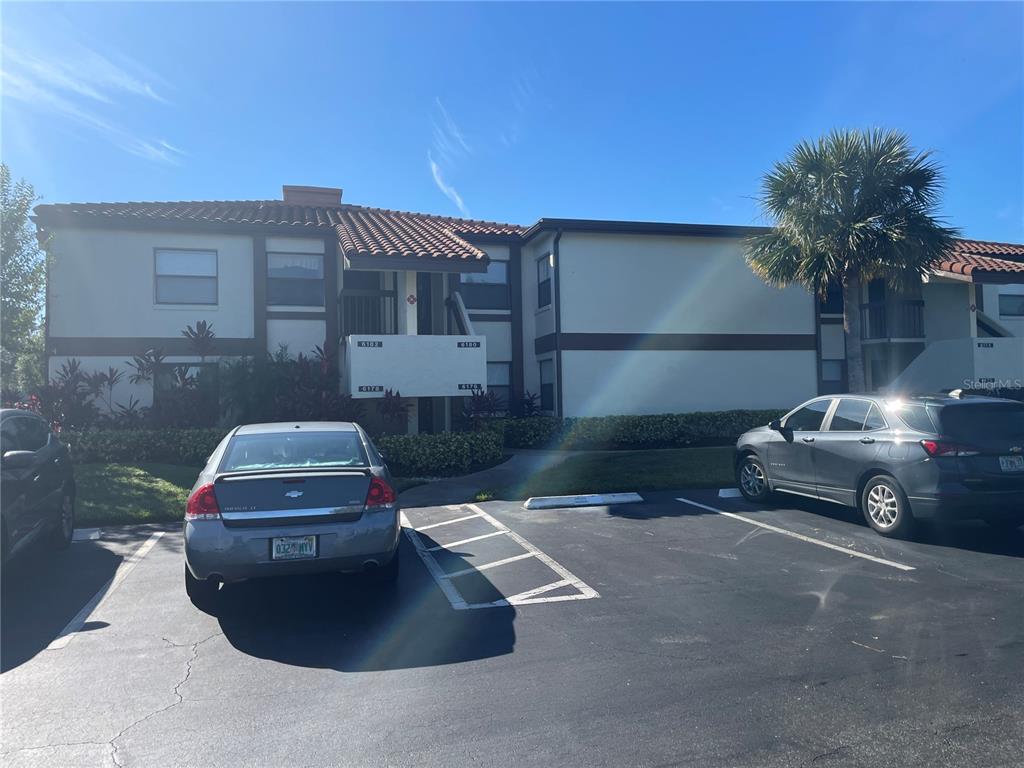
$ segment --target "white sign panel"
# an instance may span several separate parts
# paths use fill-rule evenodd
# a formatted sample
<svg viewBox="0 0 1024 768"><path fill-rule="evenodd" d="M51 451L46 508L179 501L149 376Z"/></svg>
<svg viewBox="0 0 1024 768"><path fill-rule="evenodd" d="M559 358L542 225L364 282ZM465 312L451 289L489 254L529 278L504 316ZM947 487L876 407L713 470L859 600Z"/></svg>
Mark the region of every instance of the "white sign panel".
<svg viewBox="0 0 1024 768"><path fill-rule="evenodd" d="M382 397L386 390L399 391L403 397L465 396L477 389L486 389L486 337L480 336L429 335L351 335L345 339L345 374L348 392L355 398Z"/></svg>

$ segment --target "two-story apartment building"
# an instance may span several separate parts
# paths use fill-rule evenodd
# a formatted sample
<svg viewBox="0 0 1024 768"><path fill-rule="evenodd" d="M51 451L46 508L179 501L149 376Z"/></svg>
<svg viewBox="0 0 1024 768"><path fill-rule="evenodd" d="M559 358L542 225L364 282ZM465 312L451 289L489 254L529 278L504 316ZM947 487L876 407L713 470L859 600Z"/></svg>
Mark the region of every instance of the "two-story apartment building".
<svg viewBox="0 0 1024 768"><path fill-rule="evenodd" d="M466 393L485 386L514 404L527 392L538 396L543 411L567 416L785 407L809 396L846 387L841 297L821 301L796 286L782 291L764 285L744 263L741 240L758 228L635 222L542 219L530 227L370 208L343 203L340 189L285 186L281 200L40 205L34 218L52 256L48 275L46 349L51 374L72 357L87 370L104 370L158 347L169 365L201 362L181 330L201 319L213 325L217 337L202 362L285 350L292 355L320 347L338 352L342 390L357 398L378 398L390 388L413 400L410 431L448 429ZM865 358L872 389L898 384L911 373L915 388L962 387L964 378L1024 377L1024 246L962 240L913 296L890 296L881 284L866 285L861 307ZM113 400L151 403L160 382L133 384L127 377L117 385ZM955 345L958 366L929 364L929 347L949 359Z"/></svg>

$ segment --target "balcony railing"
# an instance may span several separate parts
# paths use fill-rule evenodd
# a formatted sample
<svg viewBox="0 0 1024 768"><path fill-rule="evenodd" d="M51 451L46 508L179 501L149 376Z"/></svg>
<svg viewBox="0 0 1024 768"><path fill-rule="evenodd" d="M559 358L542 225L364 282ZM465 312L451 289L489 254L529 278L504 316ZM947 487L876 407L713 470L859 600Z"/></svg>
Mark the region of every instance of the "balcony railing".
<svg viewBox="0 0 1024 768"><path fill-rule="evenodd" d="M924 301L919 299L902 299L904 300L874 301L861 304L861 337L865 340L890 339L924 339L924 321L923 317Z"/></svg>
<svg viewBox="0 0 1024 768"><path fill-rule="evenodd" d="M398 305L395 291L351 289L342 291L340 305L341 334L345 336L356 334L396 334L398 330Z"/></svg>

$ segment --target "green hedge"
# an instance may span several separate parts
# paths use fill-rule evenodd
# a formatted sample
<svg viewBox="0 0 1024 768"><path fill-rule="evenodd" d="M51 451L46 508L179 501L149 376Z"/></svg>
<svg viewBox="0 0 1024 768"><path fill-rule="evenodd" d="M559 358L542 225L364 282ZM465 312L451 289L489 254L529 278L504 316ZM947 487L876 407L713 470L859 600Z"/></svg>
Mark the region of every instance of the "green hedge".
<svg viewBox="0 0 1024 768"><path fill-rule="evenodd" d="M65 431L60 437L70 444L74 461L78 463L129 463L152 462L194 466L202 466L227 432L222 429L163 429L159 430L113 430ZM379 437L374 442L386 455L389 466L397 476L448 476L466 473L478 467L492 465L502 459L503 443L501 431L489 430L475 433L451 433Z"/></svg>
<svg viewBox="0 0 1024 768"><path fill-rule="evenodd" d="M228 430L216 428L182 429L168 428L159 430L143 429L63 431L60 438L70 445L73 460L78 463L107 463L114 462L129 463L152 462L202 467Z"/></svg>
<svg viewBox="0 0 1024 768"><path fill-rule="evenodd" d="M671 414L571 418L537 417L506 421L505 426L505 440L509 448L619 449L671 448L698 445L728 444L748 429L766 424L773 419L781 417L785 412L776 410L732 410L730 411Z"/></svg>
<svg viewBox="0 0 1024 768"><path fill-rule="evenodd" d="M486 430L477 432L463 432L394 436L386 436L375 439L375 444L385 454L388 465L395 475L410 477L428 477L460 475L499 462L503 455L503 438L500 431Z"/></svg>

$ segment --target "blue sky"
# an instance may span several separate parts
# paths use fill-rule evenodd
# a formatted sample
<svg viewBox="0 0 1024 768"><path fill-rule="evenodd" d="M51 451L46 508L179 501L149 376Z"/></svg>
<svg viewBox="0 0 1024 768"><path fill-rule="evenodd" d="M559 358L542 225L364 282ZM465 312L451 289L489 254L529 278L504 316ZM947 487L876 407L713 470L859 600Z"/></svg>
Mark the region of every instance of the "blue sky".
<svg viewBox="0 0 1024 768"><path fill-rule="evenodd" d="M839 127L891 126L908 132L918 147L935 149L948 174L943 214L970 237L1024 242L1024 7L1020 4L726 3L559 5L151 4L4 4L2 155L15 174L31 181L47 201L279 198L281 184L342 186L348 202L525 223L556 216L744 224L761 223L754 200L761 175L797 141Z"/></svg>

